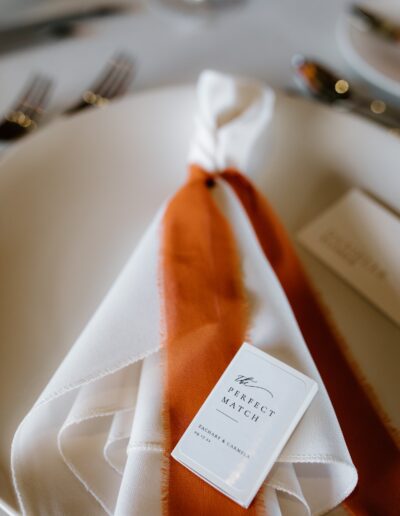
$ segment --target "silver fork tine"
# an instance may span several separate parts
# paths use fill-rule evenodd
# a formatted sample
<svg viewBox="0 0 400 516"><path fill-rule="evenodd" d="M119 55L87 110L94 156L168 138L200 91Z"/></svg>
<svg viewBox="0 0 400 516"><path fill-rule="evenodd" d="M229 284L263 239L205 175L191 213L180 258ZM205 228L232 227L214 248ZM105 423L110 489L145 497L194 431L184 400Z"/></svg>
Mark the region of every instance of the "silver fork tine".
<svg viewBox="0 0 400 516"><path fill-rule="evenodd" d="M131 79L133 70L133 62L126 59L118 65L114 79L107 89L104 92L102 96L106 98L111 98L123 93L128 85Z"/></svg>
<svg viewBox="0 0 400 516"><path fill-rule="evenodd" d="M120 55L115 56L108 64L102 76L98 80L89 90L100 96L104 96L104 91L107 89L108 85L112 83L115 73L117 73L117 64L120 59Z"/></svg>
<svg viewBox="0 0 400 516"><path fill-rule="evenodd" d="M46 99L50 92L51 82L50 80L44 77L39 77L37 85L29 98L26 103L21 109L24 113L32 119L36 117L41 115L44 103Z"/></svg>
<svg viewBox="0 0 400 516"><path fill-rule="evenodd" d="M110 64L112 71L107 80L102 83L99 89L95 92L96 94L106 98L111 98L114 87L115 82L119 82L120 75L124 70L129 62L129 58L122 53L120 53L112 59Z"/></svg>
<svg viewBox="0 0 400 516"><path fill-rule="evenodd" d="M91 106L101 106L108 103L108 101L117 96L122 94L127 90L128 86L132 79L134 67L134 61L130 56L121 52L109 61L100 77L83 93L80 101L65 111L65 114L73 114Z"/></svg>
<svg viewBox="0 0 400 516"><path fill-rule="evenodd" d="M42 115L44 107L50 94L52 81L43 77L41 84L41 89L38 93L36 98L32 104L33 111L29 116L34 119L38 118Z"/></svg>
<svg viewBox="0 0 400 516"><path fill-rule="evenodd" d="M122 76L120 81L117 87L113 93L114 98L115 97L123 95L127 90L133 78L133 66L131 69L126 71Z"/></svg>
<svg viewBox="0 0 400 516"><path fill-rule="evenodd" d="M105 80L100 84L98 89L93 91L93 92L101 97L106 97L106 93L108 89L113 83L115 79L119 72L117 67L116 62L112 61L114 62L110 65L110 72Z"/></svg>
<svg viewBox="0 0 400 516"><path fill-rule="evenodd" d="M35 75L29 82L24 89L20 95L16 103L13 108L14 111L21 111L28 103L34 93L36 89L40 79L40 75Z"/></svg>

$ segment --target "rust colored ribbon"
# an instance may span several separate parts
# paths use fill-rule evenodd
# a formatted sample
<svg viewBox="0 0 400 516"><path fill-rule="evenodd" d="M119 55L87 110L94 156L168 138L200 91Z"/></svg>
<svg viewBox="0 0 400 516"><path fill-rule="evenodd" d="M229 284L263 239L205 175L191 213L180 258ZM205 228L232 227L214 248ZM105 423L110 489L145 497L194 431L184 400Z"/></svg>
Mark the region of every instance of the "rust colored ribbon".
<svg viewBox="0 0 400 516"><path fill-rule="evenodd" d="M193 168L188 182L174 197L166 210L163 226L162 275L166 339L166 383L164 391L164 424L166 435L166 449L168 456L244 340L247 318L238 260L234 239L228 223L215 205L208 187L213 180L209 174ZM164 513L175 516L237 516L247 514L251 516L256 514L256 504L246 511L173 460L169 460L164 496Z"/></svg>
<svg viewBox="0 0 400 516"><path fill-rule="evenodd" d="M212 176L194 166L191 170L189 181L171 201L165 213L162 240L162 286L165 303L166 379L164 394L164 423L167 457L244 340L247 322L246 307L235 242L228 223L215 205L208 188L212 183ZM307 343L332 400L353 460L359 472L359 484L345 504L355 514L373 516L386 516L399 514L400 456L394 441L346 358L336 336L326 319L307 280L288 237L280 222L266 202L246 178L235 171L225 171L219 175L232 187L247 213L263 249L285 291ZM170 516L212 516L264 514L260 494L248 510L244 510L204 482L175 461L167 459L169 464L165 472L164 513Z"/></svg>
<svg viewBox="0 0 400 516"><path fill-rule="evenodd" d="M400 454L395 441L352 368L344 353L343 349L323 312L305 275L286 232L276 216L265 200L244 176L235 171L226 171L221 175L231 186L244 207L256 233L260 244L284 289L310 351L321 375L333 404L354 463L358 471L359 479L357 487L346 501L345 505L357 515L380 516L398 515L400 510Z"/></svg>

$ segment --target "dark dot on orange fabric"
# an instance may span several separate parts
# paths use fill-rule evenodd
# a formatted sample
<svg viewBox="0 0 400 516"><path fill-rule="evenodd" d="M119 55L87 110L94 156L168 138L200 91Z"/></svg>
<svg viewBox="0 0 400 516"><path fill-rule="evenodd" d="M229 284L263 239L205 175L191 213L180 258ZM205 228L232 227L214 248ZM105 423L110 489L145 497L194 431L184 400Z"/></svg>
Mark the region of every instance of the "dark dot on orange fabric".
<svg viewBox="0 0 400 516"><path fill-rule="evenodd" d="M206 177L205 184L207 188L213 188L215 186L215 182L214 178L210 177L208 177L207 179Z"/></svg>

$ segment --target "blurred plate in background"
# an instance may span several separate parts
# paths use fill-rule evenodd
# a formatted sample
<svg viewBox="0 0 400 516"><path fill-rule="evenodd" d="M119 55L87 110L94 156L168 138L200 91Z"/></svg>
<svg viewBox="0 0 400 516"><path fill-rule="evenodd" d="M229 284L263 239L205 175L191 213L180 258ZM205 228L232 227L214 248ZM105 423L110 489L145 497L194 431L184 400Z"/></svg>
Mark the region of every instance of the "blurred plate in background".
<svg viewBox="0 0 400 516"><path fill-rule="evenodd" d="M390 94L400 98L400 41L396 43L387 41L370 30L363 30L352 19L349 15L343 15L339 22L338 33L339 45L344 56L350 66L366 80ZM383 16L392 22L400 23L400 4L396 2L379 4L375 3L365 4L373 12Z"/></svg>

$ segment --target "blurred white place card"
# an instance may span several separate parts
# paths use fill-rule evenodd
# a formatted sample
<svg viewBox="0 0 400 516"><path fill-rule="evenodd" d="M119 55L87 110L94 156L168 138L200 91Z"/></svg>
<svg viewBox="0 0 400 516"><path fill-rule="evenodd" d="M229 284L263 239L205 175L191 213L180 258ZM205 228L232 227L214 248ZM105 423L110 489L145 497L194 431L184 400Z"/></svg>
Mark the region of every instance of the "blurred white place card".
<svg viewBox="0 0 400 516"><path fill-rule="evenodd" d="M305 227L297 234L301 244L395 322L400 325L400 218L359 190L353 188L337 202Z"/></svg>

